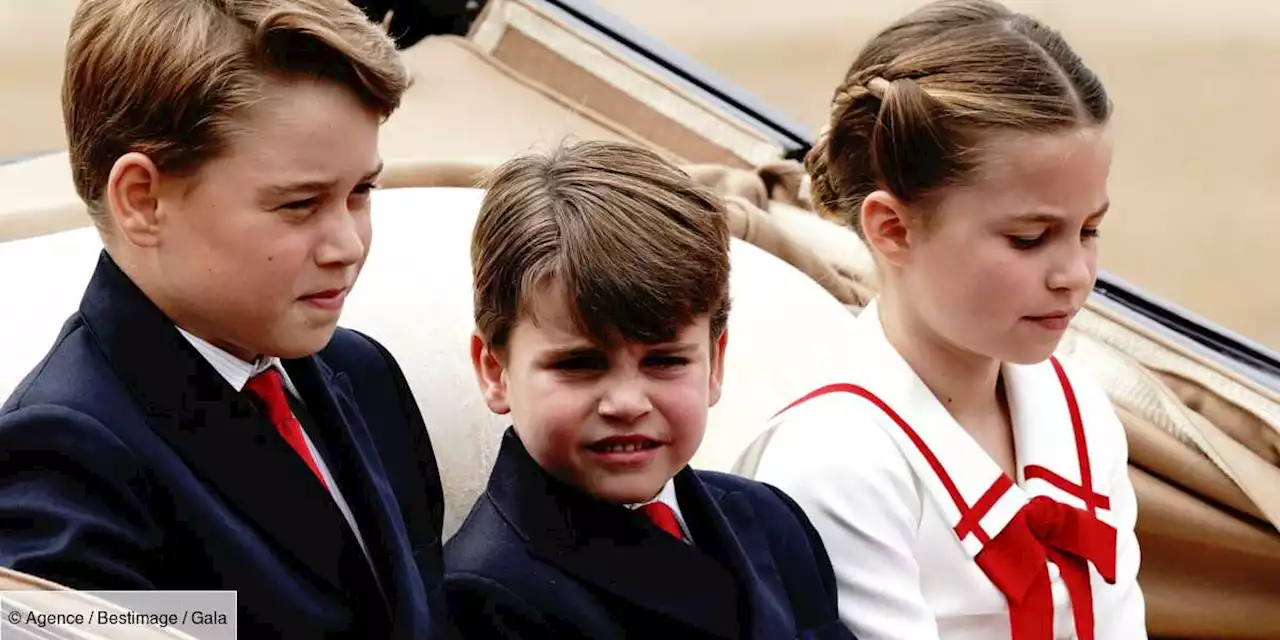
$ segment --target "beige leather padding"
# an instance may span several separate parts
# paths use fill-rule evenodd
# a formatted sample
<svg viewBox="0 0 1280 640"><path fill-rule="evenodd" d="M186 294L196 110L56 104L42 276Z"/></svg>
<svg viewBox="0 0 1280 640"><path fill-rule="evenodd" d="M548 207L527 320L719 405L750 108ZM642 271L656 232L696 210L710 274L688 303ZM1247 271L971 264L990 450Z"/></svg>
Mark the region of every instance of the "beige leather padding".
<svg viewBox="0 0 1280 640"><path fill-rule="evenodd" d="M380 137L380 151L388 162L403 160L500 161L520 152L551 147L566 139L603 139L638 143L642 142L620 125L587 108L581 108L512 70L508 65L485 54L471 41L452 36L428 38L401 54L414 80L399 109L383 127Z"/></svg>
<svg viewBox="0 0 1280 640"><path fill-rule="evenodd" d="M90 225L84 205L76 193L72 182L68 154L63 151L9 164L0 164L0 242L29 237Z"/></svg>
<svg viewBox="0 0 1280 640"><path fill-rule="evenodd" d="M605 39L589 34L564 14L541 3L518 0L490 0L468 36L481 50L570 104L573 110L584 108L622 126L646 146L668 152L675 161L717 164L740 168L749 168L781 158L781 149L763 135L657 74L651 63Z"/></svg>
<svg viewBox="0 0 1280 640"><path fill-rule="evenodd" d="M0 567L0 591L19 590L17 591L38 590L56 591L65 588L52 582L7 568Z"/></svg>

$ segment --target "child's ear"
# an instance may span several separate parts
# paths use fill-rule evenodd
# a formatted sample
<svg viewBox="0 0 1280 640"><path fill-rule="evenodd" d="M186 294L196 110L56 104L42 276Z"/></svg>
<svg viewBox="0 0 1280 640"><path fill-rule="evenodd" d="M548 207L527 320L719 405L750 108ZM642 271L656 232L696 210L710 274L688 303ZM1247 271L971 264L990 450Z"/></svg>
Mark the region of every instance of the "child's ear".
<svg viewBox="0 0 1280 640"><path fill-rule="evenodd" d="M892 265L901 266L908 261L910 251L911 229L908 218L908 207L901 200L884 190L877 190L868 195L863 201L860 212L862 229L867 244Z"/></svg>
<svg viewBox="0 0 1280 640"><path fill-rule="evenodd" d="M709 406L716 406L721 396L724 371L724 356L727 345L728 333L727 327L713 343L713 352L711 356L711 371L709 379Z"/></svg>
<svg viewBox="0 0 1280 640"><path fill-rule="evenodd" d="M124 239L136 246L154 246L159 240L162 216L160 210L160 172L149 157L140 153L132 152L119 157L109 173L105 197L110 216Z"/></svg>
<svg viewBox="0 0 1280 640"><path fill-rule="evenodd" d="M510 412L503 365L498 356L478 333L473 333L470 350L474 369L480 389L490 410L497 414L505 414Z"/></svg>

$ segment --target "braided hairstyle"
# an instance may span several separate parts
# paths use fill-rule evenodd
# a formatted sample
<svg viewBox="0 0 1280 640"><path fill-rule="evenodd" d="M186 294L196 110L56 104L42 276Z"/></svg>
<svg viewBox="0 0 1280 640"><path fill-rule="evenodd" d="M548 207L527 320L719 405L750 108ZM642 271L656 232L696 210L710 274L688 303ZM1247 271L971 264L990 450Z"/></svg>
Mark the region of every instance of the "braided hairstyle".
<svg viewBox="0 0 1280 640"><path fill-rule="evenodd" d="M963 183L972 176L978 160L972 151L984 133L999 130L1049 134L1082 126L1105 126L1113 109L1101 82L1057 32L1026 15L1016 13L991 0L941 0L926 5L889 26L866 45L835 92L829 121L805 159L815 204L845 220L861 236L860 211L864 198L881 188L908 204L923 201L943 186Z"/></svg>

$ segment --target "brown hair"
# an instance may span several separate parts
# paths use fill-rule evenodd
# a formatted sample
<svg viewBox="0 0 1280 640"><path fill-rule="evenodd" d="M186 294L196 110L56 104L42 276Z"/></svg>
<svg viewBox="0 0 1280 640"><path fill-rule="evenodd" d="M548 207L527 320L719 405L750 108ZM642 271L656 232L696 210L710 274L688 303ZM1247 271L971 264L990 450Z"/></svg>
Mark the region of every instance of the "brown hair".
<svg viewBox="0 0 1280 640"><path fill-rule="evenodd" d="M1082 63L1060 34L1032 18L988 0L942 0L922 7L888 27L866 45L833 96L830 122L805 159L815 202L830 213L841 215L861 236L860 211L863 200L873 191L882 188L908 203L921 201L947 185L963 183L972 176L981 156L971 153L984 133L1000 130L1047 134L1081 126L1105 125L1113 109L1099 78Z"/></svg>
<svg viewBox="0 0 1280 640"><path fill-rule="evenodd" d="M713 338L725 329L729 308L729 234L723 200L655 153L629 145L606 142L583 142L546 154L521 156L500 166L490 178L473 235L471 248L476 328L493 348L502 349L517 321L530 313L531 297L553 281L574 304L572 316L580 329L603 345L618 337L651 344L672 339L681 328L708 314Z"/></svg>
<svg viewBox="0 0 1280 640"><path fill-rule="evenodd" d="M74 184L100 231L106 228L102 200L111 167L120 156L134 151L146 154L164 174L187 175L224 151L242 111L260 97L269 75L319 78L341 84L355 93L367 106L385 118L395 110L410 81L392 41L347 0L81 0L72 21L62 91L64 117Z"/></svg>

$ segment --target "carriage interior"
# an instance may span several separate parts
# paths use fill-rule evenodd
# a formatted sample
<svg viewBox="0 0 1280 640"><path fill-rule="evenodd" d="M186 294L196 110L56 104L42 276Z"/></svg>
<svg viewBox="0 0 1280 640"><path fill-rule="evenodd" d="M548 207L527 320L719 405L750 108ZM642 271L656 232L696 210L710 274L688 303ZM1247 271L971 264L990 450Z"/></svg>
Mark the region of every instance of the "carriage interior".
<svg viewBox="0 0 1280 640"><path fill-rule="evenodd" d="M840 378L842 364L859 355L844 352L829 338L846 330L877 288L868 250L853 232L816 212L807 198L795 140L783 127L765 125L741 104L726 103L628 45L608 25L544 0L490 0L465 35L433 35L402 51L416 82L380 136L387 169L375 198L376 246L346 307L343 324L378 337L400 360L431 432L445 484L447 534L454 531L485 484L505 423L488 412L475 386L466 351L472 327L468 241L481 193L475 186L488 168L516 153L576 138L628 141L657 150L721 192L730 202L733 232L731 341L724 390L693 466L751 475L756 456L768 445L767 419L800 392ZM1157 638L1280 638L1280 470L1280 386L1267 370L1223 356L1100 293L1074 321L1057 355L1081 365L1103 381L1127 430L1132 478L1139 500L1138 527L1150 631ZM47 350L65 318L75 309L101 246L73 189L64 151L0 164L0 287L14 307L0 336L0 392L7 394ZM59 590L58 586L33 576L4 572L0 589Z"/></svg>

